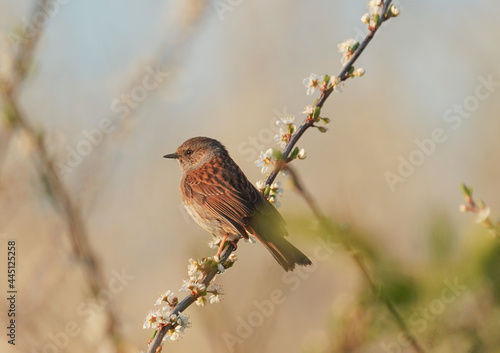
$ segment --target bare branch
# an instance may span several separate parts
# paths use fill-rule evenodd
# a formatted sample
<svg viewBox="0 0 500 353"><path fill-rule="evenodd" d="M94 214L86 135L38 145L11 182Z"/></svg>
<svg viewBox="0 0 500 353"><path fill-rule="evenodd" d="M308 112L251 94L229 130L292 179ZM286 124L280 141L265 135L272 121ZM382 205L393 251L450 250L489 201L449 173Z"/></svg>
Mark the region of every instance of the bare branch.
<svg viewBox="0 0 500 353"><path fill-rule="evenodd" d="M365 281L374 295L379 298L393 316L400 328L405 334L415 351L420 353L424 352L414 335L410 331L405 321L392 302L390 298L388 298L372 278L368 269L363 260L361 252L354 250L349 239L340 234L340 241L353 259L361 273ZM286 166L286 170L298 192L304 199L309 206L322 227L328 234L337 234L328 221L326 217L310 194L305 188L294 169L289 166Z"/></svg>

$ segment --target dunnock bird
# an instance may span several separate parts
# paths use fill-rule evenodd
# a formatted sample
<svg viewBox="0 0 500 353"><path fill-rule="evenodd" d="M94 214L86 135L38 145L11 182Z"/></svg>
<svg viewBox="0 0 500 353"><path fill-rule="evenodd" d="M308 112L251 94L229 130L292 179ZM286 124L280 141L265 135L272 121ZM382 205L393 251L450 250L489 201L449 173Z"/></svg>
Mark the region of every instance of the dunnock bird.
<svg viewBox="0 0 500 353"><path fill-rule="evenodd" d="M235 245L240 238L248 239L250 235L255 236L272 254L278 262L286 271L293 270L296 264L301 265L310 265L311 261L299 250L284 238L288 233L285 227L285 222L275 207L256 189L229 155L225 147L217 140L205 137L194 137L184 142L174 153L165 155L164 157L176 159L180 164L182 175L180 187L182 201L189 214L203 228L221 240L217 255L219 257L227 240Z"/></svg>

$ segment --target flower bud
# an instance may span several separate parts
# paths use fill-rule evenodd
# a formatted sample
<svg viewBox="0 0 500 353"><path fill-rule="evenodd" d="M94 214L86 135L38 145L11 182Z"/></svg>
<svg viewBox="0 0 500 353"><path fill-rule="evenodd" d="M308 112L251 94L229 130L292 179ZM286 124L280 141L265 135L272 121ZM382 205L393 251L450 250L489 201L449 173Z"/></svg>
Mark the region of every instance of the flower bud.
<svg viewBox="0 0 500 353"><path fill-rule="evenodd" d="M365 70L362 68L360 68L356 70L354 74L355 75L360 77L364 75L365 74Z"/></svg>
<svg viewBox="0 0 500 353"><path fill-rule="evenodd" d="M399 15L400 11L395 5L392 5L390 10L392 18L393 17L397 17Z"/></svg>

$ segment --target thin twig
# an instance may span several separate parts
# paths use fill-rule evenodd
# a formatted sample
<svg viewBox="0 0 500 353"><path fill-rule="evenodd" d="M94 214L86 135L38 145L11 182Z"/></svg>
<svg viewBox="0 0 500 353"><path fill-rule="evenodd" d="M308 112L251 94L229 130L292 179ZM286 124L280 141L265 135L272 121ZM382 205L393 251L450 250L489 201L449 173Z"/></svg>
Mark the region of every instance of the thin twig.
<svg viewBox="0 0 500 353"><path fill-rule="evenodd" d="M363 260L360 252L353 249L353 248L348 239L341 234L339 238L343 246L354 260L362 275L374 295L380 299L390 312L403 332L404 332L415 351L420 353L424 352L414 335L410 331L405 321L392 302L380 289L380 288L371 277L368 269ZM302 196L325 231L330 234L336 233L329 222L328 222L326 217L310 194L305 188L294 169L287 165L285 169L289 175L298 193Z"/></svg>
<svg viewBox="0 0 500 353"><path fill-rule="evenodd" d="M290 140L287 144L280 158L275 165L272 171L266 179L266 186L270 186L274 181L288 160L290 155L298 141L306 131L308 129L314 125L314 120L309 115L303 122L292 136ZM391 4L392 0L387 0L384 4L382 12L382 16L378 24L373 28L372 28L337 76L342 82L349 78L349 73L353 65L374 37L376 32L387 19L385 16ZM313 111L317 108L321 109L328 98L334 90L334 86L330 86L329 88L322 90L319 99L315 102Z"/></svg>
<svg viewBox="0 0 500 353"><path fill-rule="evenodd" d="M297 142L305 132L309 128L314 125L314 120L308 117L301 125L288 143L281 157L277 162L273 170L266 180L266 185L270 186L273 182L281 170L286 167L290 155ZM338 75L343 82L349 77L349 73L354 63L364 50L386 18L383 16L379 23L369 32L367 36ZM148 348L147 353L156 353L160 346L163 339L169 330L173 328L172 324L167 324L159 327ZM172 314L174 315L184 311L189 306L196 301L200 294L192 293L184 298L181 302L172 309ZM334 89L333 86L323 90L320 97L316 102L314 108L321 108ZM218 269L214 269L207 274L201 283L207 286L216 274ZM234 249L230 243L220 260L225 262ZM384 3L383 14L387 12L392 0L388 0ZM364 266L361 261L360 264L365 270L366 277L372 282ZM314 208L320 216L318 207ZM418 352L424 352L420 349L417 349ZM309 201L313 200L310 197ZM418 347L415 340L415 345Z"/></svg>
<svg viewBox="0 0 500 353"><path fill-rule="evenodd" d="M160 346L163 339L169 330L173 328L171 324L167 324L159 327L154 337L148 347L147 353L155 353ZM171 315L177 315L185 310L197 300L201 293L192 293L188 295L171 310ZM218 268L214 268L209 272L207 273L201 282L207 288L218 272ZM231 243L228 243L228 245L221 256L220 261L221 263L226 261L234 250L236 250L235 246Z"/></svg>
<svg viewBox="0 0 500 353"><path fill-rule="evenodd" d="M8 153L9 146L12 139L12 132L10 128L10 127L4 131L0 131L0 175L4 164L5 159Z"/></svg>
<svg viewBox="0 0 500 353"><path fill-rule="evenodd" d="M477 203L473 197L473 188L469 187L462 183L461 188L465 198L466 204L460 206L461 212L471 212L477 214L476 222L481 224L491 231L497 240L500 240L500 222L495 223L491 220L490 215L490 208L486 206L483 200L479 199Z"/></svg>

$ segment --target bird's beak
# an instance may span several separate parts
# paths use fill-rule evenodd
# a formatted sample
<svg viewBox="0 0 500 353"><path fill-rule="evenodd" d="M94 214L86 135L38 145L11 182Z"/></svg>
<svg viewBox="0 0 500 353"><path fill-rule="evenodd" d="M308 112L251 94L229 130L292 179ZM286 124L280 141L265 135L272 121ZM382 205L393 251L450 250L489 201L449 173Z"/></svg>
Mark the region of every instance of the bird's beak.
<svg viewBox="0 0 500 353"><path fill-rule="evenodd" d="M163 158L168 158L175 159L179 158L179 155L176 153L171 153L173 154L168 154L163 156Z"/></svg>

